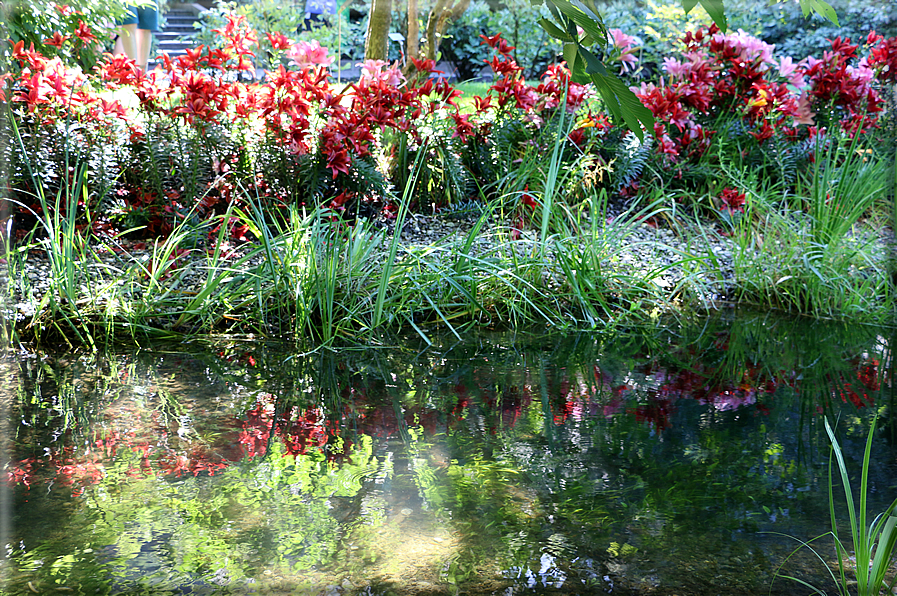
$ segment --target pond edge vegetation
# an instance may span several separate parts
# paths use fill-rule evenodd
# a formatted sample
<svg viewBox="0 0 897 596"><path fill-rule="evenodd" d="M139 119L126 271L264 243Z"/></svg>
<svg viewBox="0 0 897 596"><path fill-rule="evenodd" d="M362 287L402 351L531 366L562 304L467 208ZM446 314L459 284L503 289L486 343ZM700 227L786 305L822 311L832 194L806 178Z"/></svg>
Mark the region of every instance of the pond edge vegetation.
<svg viewBox="0 0 897 596"><path fill-rule="evenodd" d="M300 183L339 189L314 177L330 169L335 183L355 184L312 203L294 198L273 211L271 197L257 181L262 163L240 162L247 176L227 181L229 201L210 194L228 170L219 164L219 175L204 190L198 160L180 182L192 190L192 202L171 203L166 231L146 242L148 257L132 258L122 239L148 224L108 233L90 213L101 208L92 197L107 196L116 179L105 180L89 157L71 147L81 139L77 121L67 113L55 123L62 133L60 165L67 175L47 179L46 166L33 152L41 123L7 107L7 152L22 156L25 187L4 202L35 224L18 242L6 242L8 332L14 341L92 346L225 332L308 340L322 345L368 340L401 329L412 329L428 341L428 327L438 325L457 335L472 326L573 326L590 328L655 322L660 315L687 316L729 304L771 308L814 317L845 318L863 323L893 324L895 260L891 241L877 232L895 220L893 152L882 154L865 132L871 113L831 104L827 131L811 128L803 143L807 155L804 172L773 162L786 153L769 146L760 165L731 152L752 136L761 143L778 113L764 111L773 91L752 90L744 121L733 121L712 139L702 139L698 167L711 163L721 172L703 183L704 200L682 188L661 184L627 201L620 201L649 173L648 157L653 141L634 144L608 162L602 155L576 149L584 131L611 129L585 91L558 66L539 88L547 99L540 112L527 112L528 94L501 37L484 38L494 48L499 102L514 98L524 118L537 117L542 124L508 159L505 173L485 186L476 180L474 218L464 234L435 242L408 243L398 231L434 190L444 193L443 207L451 209L465 192L453 190L452 149L437 137L415 137L402 127L393 147L408 170L397 181L402 193L393 202L381 195L385 187L376 170L369 169L374 154L360 143L354 157L319 148L327 159L305 162L302 153L286 174L295 174L295 166L318 169ZM444 83L428 78L414 90L420 97L435 95L454 123L451 139L479 134L503 122L499 117L475 124L454 100L461 94ZM175 125L179 156L201 149L211 128L199 120L218 116L193 112L195 103L165 109L184 122ZM46 292L31 292L22 273L31 254L44 253L48 269ZM657 150L661 156L686 150L688 137L674 138L670 122L657 129ZM646 255L663 249L679 256L636 268L625 254L635 242ZM675 245L641 238L633 241L640 227L662 227L676 238ZM371 66L370 83L395 85L385 64ZM201 77L217 54L206 48L189 76ZM612 174L614 162L629 178L617 175L612 185L594 182ZM385 144L388 127L363 143ZM657 101L652 84L641 89L642 100ZM327 75L318 67L302 71L319 82ZM856 46L832 45L844 55L856 56ZM234 41L239 34L239 21L231 21L227 33ZM229 244L238 229L245 243L235 250ZM700 45L701 35L715 36L713 27L690 38ZM558 109L573 100L585 111ZM371 217L369 205L377 204L384 217ZM38 60L17 46L19 60ZM871 98L862 110L883 111ZM689 115L675 126L696 126ZM894 137L897 126L892 121L884 131ZM493 100L476 97L478 109Z"/></svg>

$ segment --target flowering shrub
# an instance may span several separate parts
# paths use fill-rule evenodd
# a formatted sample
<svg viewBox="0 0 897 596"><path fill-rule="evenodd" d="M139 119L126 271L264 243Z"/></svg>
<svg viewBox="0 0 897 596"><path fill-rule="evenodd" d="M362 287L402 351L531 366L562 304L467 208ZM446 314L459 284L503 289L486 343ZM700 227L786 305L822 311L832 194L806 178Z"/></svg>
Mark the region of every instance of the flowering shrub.
<svg viewBox="0 0 897 596"><path fill-rule="evenodd" d="M681 54L663 59L664 78L656 83L643 83L634 91L655 116L655 150L661 166L658 170L668 183L686 179L690 191L700 186L708 164L727 154L726 159L758 170L764 178L792 183L803 162L813 159L814 139L819 130L840 129L852 135L875 129L882 106L876 80L886 81L891 71L893 41L886 41L872 33L867 40L869 55L861 60L857 52L858 47L839 37L831 41L831 50L824 53L822 59L808 58L796 63L789 57L777 57L772 46L740 30L724 34L712 25L686 34L681 40Z"/></svg>
<svg viewBox="0 0 897 596"><path fill-rule="evenodd" d="M635 193L644 162L649 147L668 182L707 170L725 150L742 163L756 163L776 176L765 155L775 153L779 177L796 170L801 160L812 159L812 140L822 128L841 127L851 135L872 130L882 109L876 82L897 80L897 41L869 33L861 60L858 46L838 37L820 59L798 61L776 56L773 47L741 31L722 34L714 25L684 35L679 56L663 59L664 78L640 85L636 93L655 115L654 143L632 147L628 132L612 125L592 100L592 89L572 81L564 63L550 65L537 84L528 84L508 42L501 35L481 36L495 80L485 95L473 97L472 109L458 107L459 91L440 78L433 61L414 61L416 74L406 77L397 66L378 61L362 63L360 80L340 90L332 85L328 68L334 59L318 42L293 42L281 33L263 36L276 65L261 82L243 82L245 72L256 73L260 38L242 17L232 16L218 29L215 47L200 45L175 60L162 55L160 69L144 74L126 57L107 55L90 73L43 52L88 47L96 35L83 20L69 33L58 32L46 40L41 52L19 41L10 52L17 69L2 76L4 97L9 99L25 152L10 151L13 193L22 205L20 217L40 213L32 198L40 184L49 195L71 184L74 170L65 171L66 163L83 163L94 194L82 205L85 229L105 229L113 218L124 228L142 224L147 235L164 234L179 222L200 223L248 195L258 199L271 217L291 204L318 205L349 214L392 213L392 188L404 186L422 149L416 208L434 208L471 197L476 186L530 198L522 213L532 213L543 177L538 167L519 175L509 190L495 187L526 160L539 160L560 139L566 164L591 153L594 168L617 160L616 186ZM613 29L610 58L625 72L636 68L635 39ZM125 107L119 98L132 91L139 109ZM561 112L573 127L558 129ZM246 239L248 231L234 229L233 239ZM729 212L740 207L722 197Z"/></svg>

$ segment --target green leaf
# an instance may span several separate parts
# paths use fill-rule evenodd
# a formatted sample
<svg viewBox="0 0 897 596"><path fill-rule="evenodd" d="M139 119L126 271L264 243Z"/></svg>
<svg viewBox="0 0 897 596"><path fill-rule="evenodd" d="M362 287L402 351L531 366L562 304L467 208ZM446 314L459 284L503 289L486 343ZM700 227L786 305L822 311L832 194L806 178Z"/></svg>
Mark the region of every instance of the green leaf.
<svg viewBox="0 0 897 596"><path fill-rule="evenodd" d="M565 44L564 51L564 55L571 72L571 80L576 83L581 84L588 84L591 80L587 71L584 59L579 55L577 43Z"/></svg>
<svg viewBox="0 0 897 596"><path fill-rule="evenodd" d="M833 7L823 0L800 0L800 5L804 15L806 17L813 11L827 19L837 26L840 27L836 13Z"/></svg>
<svg viewBox="0 0 897 596"><path fill-rule="evenodd" d="M724 32L727 30L727 21L724 7L723 0L699 0L701 5L713 20L716 25ZM691 2L694 0L683 0L683 5L686 1Z"/></svg>
<svg viewBox="0 0 897 596"><path fill-rule="evenodd" d="M697 4L699 0L682 0L681 3L684 11L687 15Z"/></svg>
<svg viewBox="0 0 897 596"><path fill-rule="evenodd" d="M644 106L635 94L618 78L612 75L606 76L596 72L590 74L592 80L608 107L616 118L621 118L640 140L644 140L644 133L642 125L653 134L654 118L652 112Z"/></svg>
<svg viewBox="0 0 897 596"><path fill-rule="evenodd" d="M574 0L571 2L567 0L547 0L547 3L555 8L565 17L583 29L584 32L591 38L600 42L607 39L607 30L599 13L593 10L578 0ZM571 29L571 23L565 23L569 32Z"/></svg>
<svg viewBox="0 0 897 596"><path fill-rule="evenodd" d="M578 47L577 43L564 43L563 52L564 58L572 72L577 71Z"/></svg>
<svg viewBox="0 0 897 596"><path fill-rule="evenodd" d="M546 18L541 18L538 22L546 32L554 38L568 43L573 41L573 38L565 31Z"/></svg>
<svg viewBox="0 0 897 596"><path fill-rule="evenodd" d="M585 60L586 69L589 74L597 73L603 76L610 76L610 75L602 61L597 58L593 53L581 45L577 44L576 43L579 55Z"/></svg>
<svg viewBox="0 0 897 596"><path fill-rule="evenodd" d="M596 11L593 0L575 0L571 3L566 0L547 0L552 15L566 29L566 33L553 23L544 18L540 22L545 30L557 38L568 41L564 44L563 53L575 83L585 83L589 77L595 85L611 112L617 120L623 120L640 140L644 140L643 125L648 131L653 131L654 119L653 114L621 80L609 71L601 60L583 45L582 41L589 38L606 40L606 31ZM575 28L575 24L581 25L587 34L583 40L579 40ZM588 27L583 25L582 19L592 19L592 14L597 19L590 22Z"/></svg>

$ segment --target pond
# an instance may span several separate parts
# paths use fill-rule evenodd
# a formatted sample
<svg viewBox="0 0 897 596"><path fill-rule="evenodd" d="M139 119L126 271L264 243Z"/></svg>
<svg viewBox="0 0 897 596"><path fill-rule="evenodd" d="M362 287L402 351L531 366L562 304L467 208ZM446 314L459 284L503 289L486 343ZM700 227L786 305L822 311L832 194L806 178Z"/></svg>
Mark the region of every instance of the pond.
<svg viewBox="0 0 897 596"><path fill-rule="evenodd" d="M897 427L890 350L897 337L894 330L739 314L653 331L488 333L461 340L449 335L428 346L414 337L365 349L304 353L295 347L256 341L160 345L127 352L73 355L18 353L3 360L4 482L0 486L3 594L659 594L792 594L798 585L775 575L778 568L832 592L824 563L836 565L830 538L816 542L821 559L804 549L787 559L799 544L829 530L826 417L835 425L850 467L858 480L865 437L876 412L880 417L874 442L869 510L878 513L897 493Z"/></svg>

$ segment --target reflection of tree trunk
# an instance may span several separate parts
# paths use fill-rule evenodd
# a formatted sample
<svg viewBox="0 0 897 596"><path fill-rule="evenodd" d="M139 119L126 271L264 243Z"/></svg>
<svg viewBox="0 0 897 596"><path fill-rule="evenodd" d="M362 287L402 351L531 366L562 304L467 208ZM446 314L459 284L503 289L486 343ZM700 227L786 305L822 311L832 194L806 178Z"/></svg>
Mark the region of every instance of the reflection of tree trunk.
<svg viewBox="0 0 897 596"><path fill-rule="evenodd" d="M374 59L387 60L388 48L388 36L391 18L391 6L392 0L372 0L365 47L365 59L368 60Z"/></svg>
<svg viewBox="0 0 897 596"><path fill-rule="evenodd" d="M428 19L426 35L426 44L423 52L426 58L436 60L440 42L449 24L460 17L470 4L470 0L437 0L436 5L430 13Z"/></svg>
<svg viewBox="0 0 897 596"><path fill-rule="evenodd" d="M418 4L417 0L408 0L407 9L407 18L408 26L406 44L407 51L406 56L409 58L419 58L419 35L418 12Z"/></svg>
<svg viewBox="0 0 897 596"><path fill-rule="evenodd" d="M12 422L15 416L14 408L17 397L17 391L20 386L19 370L15 360L5 360L0 366L0 467L5 470L12 470L12 462L14 442L13 438L17 429ZM9 483L3 481L0 485L0 541L4 544L11 544L13 537L14 524L12 514L15 503L13 491ZM4 562L0 561L0 568L5 571ZM11 329L7 328L3 330L9 335ZM1 114L5 119L6 113Z"/></svg>

